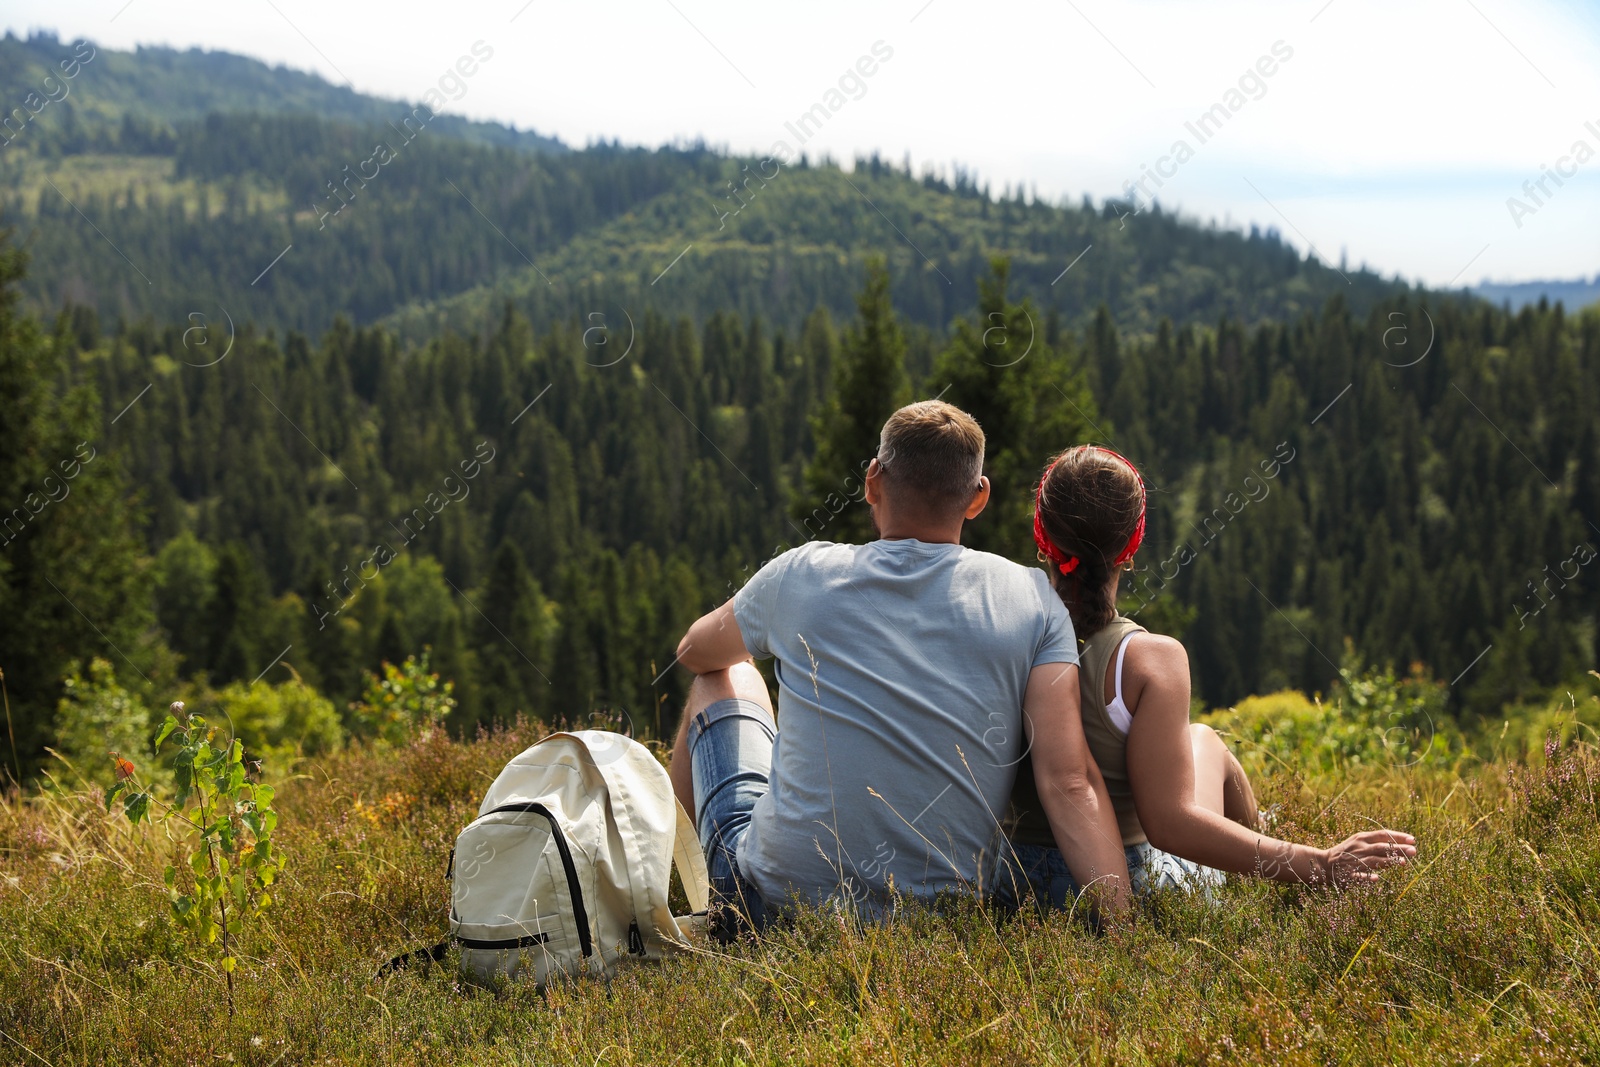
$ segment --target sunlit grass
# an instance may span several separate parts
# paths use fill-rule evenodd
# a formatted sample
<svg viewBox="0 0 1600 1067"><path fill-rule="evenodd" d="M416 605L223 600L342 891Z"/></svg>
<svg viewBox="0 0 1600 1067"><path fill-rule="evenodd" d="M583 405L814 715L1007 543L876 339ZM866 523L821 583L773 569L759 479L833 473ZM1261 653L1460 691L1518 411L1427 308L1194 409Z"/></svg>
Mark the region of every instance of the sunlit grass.
<svg viewBox="0 0 1600 1067"><path fill-rule="evenodd" d="M131 829L91 792L63 788L0 806L0 1061L40 1063L426 1063L1315 1063L1591 1062L1600 1057L1600 906L1592 890L1600 869L1600 755L1585 745L1554 752L1536 768L1502 764L1362 768L1344 777L1302 781L1280 771L1259 783L1284 835L1327 842L1376 822L1410 830L1421 839L1418 861L1377 887L1334 894L1232 882L1212 910L1184 898L1162 898L1128 927L1098 936L1068 918L1001 920L973 904L910 913L890 927L859 930L829 915L813 914L762 941L627 969L611 983L489 993L464 987L444 968L373 979L387 956L437 940L444 932L446 854L495 772L540 732L529 724L466 744L436 737L397 748L355 748L282 773L278 842L290 857L274 914L243 948L236 1021L227 1023L220 977L168 918L160 872L170 849L160 834Z"/></svg>

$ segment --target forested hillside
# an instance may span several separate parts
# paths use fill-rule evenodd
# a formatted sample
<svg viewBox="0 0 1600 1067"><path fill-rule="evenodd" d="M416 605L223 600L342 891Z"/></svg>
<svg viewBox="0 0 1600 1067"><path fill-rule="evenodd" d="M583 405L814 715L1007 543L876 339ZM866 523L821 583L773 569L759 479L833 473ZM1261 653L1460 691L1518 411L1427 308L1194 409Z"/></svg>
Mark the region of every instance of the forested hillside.
<svg viewBox="0 0 1600 1067"><path fill-rule="evenodd" d="M1189 644L1200 699L1215 706L1286 685L1322 692L1349 661L1435 678L1454 714L1482 717L1545 695L1596 665L1600 532L1600 314L1540 305L1514 312L1303 259L1274 234L1226 232L1161 212L1058 205L881 162L738 160L698 147L529 153L407 110L229 57L147 51L80 60L72 97L85 112L41 111L0 152L1 208L18 227L0 262L0 659L12 711L14 774L39 766L46 746L92 758L175 693L245 718L256 742L293 748L372 728L372 709L393 686L428 687L458 731L524 714L578 722L595 713L645 733L670 729L686 682L671 655L681 631L770 557L805 540L871 537L858 479L883 417L906 399L939 395L972 411L986 428L995 499L967 543L1030 562L1029 487L1049 453L1085 439L1108 443L1141 463L1151 488L1150 533L1124 607ZM3 41L23 85L60 43ZM209 87L179 107L160 87L187 76ZM117 108L88 108L97 74Z"/></svg>
<svg viewBox="0 0 1600 1067"><path fill-rule="evenodd" d="M1249 323L1304 314L1338 292L1359 312L1407 288L1394 280L1304 259L1271 229L1247 234L1114 203L1051 204L1014 189L994 190L969 173L941 174L865 158L851 172L799 152L791 158L739 159L691 145L650 151L599 144L578 152L524 151L541 141L502 127L466 123L448 115L449 92L417 105L375 100L297 73L222 54L145 49L132 54L40 38L4 40L7 99L39 101L18 111L0 158L0 221L14 224L32 253L27 304L47 314L68 300L94 309L102 323L179 320L194 312L319 336L340 313L359 325L385 319L411 341L425 341L443 329L491 330L506 296L540 329L576 315L656 312L702 319L720 310L756 315L794 332L818 304L847 316L862 267L875 254L890 258L896 304L912 323L941 333L978 298L975 282L993 254L1011 258L1015 291L1081 327L1104 302L1124 329L1153 333L1158 323L1230 315ZM51 57L77 65L74 79L54 78L59 104L43 96ZM463 56L474 70L497 60ZM472 80L453 75L463 94Z"/></svg>
<svg viewBox="0 0 1600 1067"><path fill-rule="evenodd" d="M1447 682L1455 711L1488 714L1594 665L1600 506L1600 318L1531 308L1513 317L1479 304L1385 304L1360 318L1339 302L1286 324L1162 327L1153 339L1121 336L1105 311L1083 335L1009 294L1003 261L966 317L934 351L907 341L883 273L868 273L857 320L841 329L821 310L796 334L727 312L696 322L645 313L630 339L573 322L538 334L510 307L491 334L404 348L384 328L335 325L316 344L243 331L219 363L201 359L193 325L125 329L107 342L74 330L70 314L30 341L26 322L9 325L6 396L52 396L57 382L77 382L70 433L45 414L8 432L6 499L48 491L47 469L83 443L95 453L69 495L8 526L1 646L24 754L49 742L62 677L91 656L110 660L121 683L157 699L181 684L300 680L342 707L362 694L362 673L432 648L432 667L456 684L456 727L528 713L577 719L597 710L648 732L671 726L684 680L669 664L680 632L773 554L814 537L848 539L866 532L857 474L875 425L901 399L939 394L973 411L988 429L995 504L971 529L967 543L1029 561L1028 486L1048 452L1083 439L1105 440L1144 464L1152 488L1150 533L1126 607L1190 643L1201 698L1215 705L1286 684L1325 691L1350 639L1366 662L1412 665ZM1386 330L1431 319L1435 336L1425 355ZM138 514L104 511L120 492L138 499Z"/></svg>
<svg viewBox="0 0 1600 1067"><path fill-rule="evenodd" d="M378 124L393 120L412 108L333 84L319 76L227 52L143 46L130 53L100 47L89 41L64 42L52 33L39 33L23 39L9 33L0 39L0 96L10 107L26 107L26 126L20 129L14 111L5 138L51 159L87 153L170 154L171 127L215 113L316 114L336 122ZM534 151L563 152L565 144L533 132L441 114L435 130L456 139ZM418 101L431 89L446 100L464 98L470 87L456 71L452 82L443 71L428 72L416 88ZM471 41L461 40L462 51L470 51Z"/></svg>

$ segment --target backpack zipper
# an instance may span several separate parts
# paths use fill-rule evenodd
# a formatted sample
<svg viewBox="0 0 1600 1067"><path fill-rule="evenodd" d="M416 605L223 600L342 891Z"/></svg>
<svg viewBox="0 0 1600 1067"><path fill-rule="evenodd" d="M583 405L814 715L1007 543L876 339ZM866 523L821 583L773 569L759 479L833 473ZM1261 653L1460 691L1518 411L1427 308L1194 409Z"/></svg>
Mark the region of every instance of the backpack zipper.
<svg viewBox="0 0 1600 1067"><path fill-rule="evenodd" d="M586 909L575 865L565 836L556 819L544 805L532 802L501 806L484 813L485 816L509 811L530 812L543 816L550 823L551 831L563 864L573 905L574 917L577 924L581 953L584 957L592 956L592 945Z"/></svg>
<svg viewBox="0 0 1600 1067"><path fill-rule="evenodd" d="M529 947L548 943L550 939L549 932L541 932L537 934L515 938L492 940L473 939L457 936L453 941L464 947L474 949L498 950Z"/></svg>

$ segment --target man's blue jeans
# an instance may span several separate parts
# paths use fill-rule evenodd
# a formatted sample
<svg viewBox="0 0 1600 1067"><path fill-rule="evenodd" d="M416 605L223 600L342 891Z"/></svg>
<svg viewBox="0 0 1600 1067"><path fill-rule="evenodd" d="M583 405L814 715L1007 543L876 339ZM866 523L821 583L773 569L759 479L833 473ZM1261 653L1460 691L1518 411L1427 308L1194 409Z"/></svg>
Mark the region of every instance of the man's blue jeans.
<svg viewBox="0 0 1600 1067"><path fill-rule="evenodd" d="M738 844L749 826L755 803L768 792L776 727L772 714L759 704L742 698L729 698L713 703L691 718L687 736L690 753L698 835L706 857L712 892L711 933L726 942L744 929L761 930L772 917L772 910L740 872L737 860Z"/></svg>

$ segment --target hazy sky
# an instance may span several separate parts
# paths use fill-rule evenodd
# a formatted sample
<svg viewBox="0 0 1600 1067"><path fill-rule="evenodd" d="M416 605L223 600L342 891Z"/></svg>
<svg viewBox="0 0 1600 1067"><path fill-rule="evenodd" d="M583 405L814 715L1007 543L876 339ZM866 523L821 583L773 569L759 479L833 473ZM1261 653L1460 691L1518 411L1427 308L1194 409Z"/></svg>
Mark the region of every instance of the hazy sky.
<svg viewBox="0 0 1600 1067"><path fill-rule="evenodd" d="M907 0L767 5L708 0L637 0L608 4L532 2L339 4L294 0L216 2L9 0L0 21L18 34L40 28L118 48L150 43L223 49L318 73L364 92L417 100L479 39L494 51L450 110L553 134L576 146L600 138L650 145L694 137L741 152L766 152L779 139L799 144L785 126L825 98L862 56L891 52L870 77L845 80L846 101L805 147L846 160L875 149L897 161L973 168L995 188L1021 181L1048 198L1112 195L1160 165L1162 205L1234 225L1274 225L1295 245L1434 285L1593 275L1600 263L1600 4L1522 0L1281 0L986 2ZM1188 127L1218 103L1229 117L1198 134Z"/></svg>

